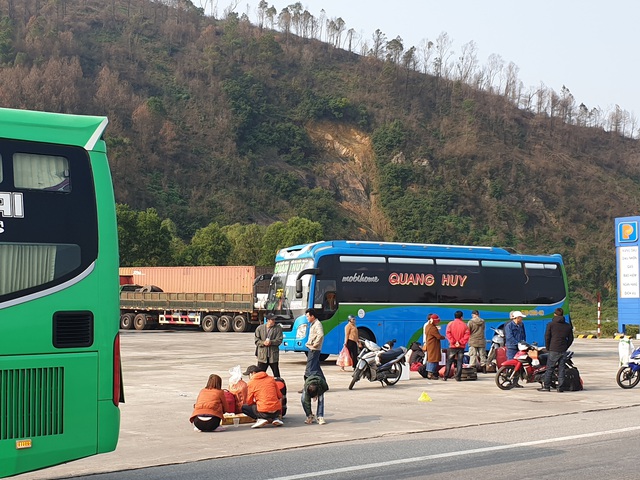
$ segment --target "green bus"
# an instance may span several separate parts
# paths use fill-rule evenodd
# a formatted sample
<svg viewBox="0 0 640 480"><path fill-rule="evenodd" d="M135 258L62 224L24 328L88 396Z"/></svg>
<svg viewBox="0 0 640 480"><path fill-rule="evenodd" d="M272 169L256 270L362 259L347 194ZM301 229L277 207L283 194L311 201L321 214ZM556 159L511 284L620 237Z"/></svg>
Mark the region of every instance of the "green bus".
<svg viewBox="0 0 640 480"><path fill-rule="evenodd" d="M0 477L14 475L113 450L117 444L120 420L119 404L123 399L120 358L117 229L113 188L102 134L108 122L105 117L58 114L0 108Z"/></svg>

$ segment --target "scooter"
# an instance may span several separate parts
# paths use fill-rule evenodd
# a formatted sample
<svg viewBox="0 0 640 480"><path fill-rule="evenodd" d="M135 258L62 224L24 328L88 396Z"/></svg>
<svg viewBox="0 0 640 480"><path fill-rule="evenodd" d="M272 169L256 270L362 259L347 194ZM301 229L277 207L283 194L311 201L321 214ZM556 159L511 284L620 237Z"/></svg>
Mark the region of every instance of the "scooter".
<svg viewBox="0 0 640 480"><path fill-rule="evenodd" d="M370 381L380 381L382 385L394 385L399 381L402 371L402 366L406 361L406 354L407 350L405 347L393 348L396 340L391 340L381 347L371 340L361 338L362 345L364 345L358 356L358 360L348 389L352 390L355 384L362 378L366 378Z"/></svg>
<svg viewBox="0 0 640 480"><path fill-rule="evenodd" d="M624 389L630 389L636 386L640 381L640 348L636 348L630 355L628 363L620 367L617 373L616 379L619 386Z"/></svg>
<svg viewBox="0 0 640 480"><path fill-rule="evenodd" d="M496 374L495 381L497 386L503 390L509 390L519 385L519 380L523 379L527 383L539 383L543 386L547 368L546 364L548 355L545 349L533 344L522 342L518 344L519 350L513 359L505 361ZM565 369L575 368L572 360L573 352L567 351L564 356ZM555 389L558 385L557 369L554 369L551 376L550 387Z"/></svg>
<svg viewBox="0 0 640 480"><path fill-rule="evenodd" d="M496 328L490 327L494 334L491 340L491 345L487 355L487 365L496 364L496 356L498 348L505 346L505 334L503 329L504 325L500 325L500 326Z"/></svg>

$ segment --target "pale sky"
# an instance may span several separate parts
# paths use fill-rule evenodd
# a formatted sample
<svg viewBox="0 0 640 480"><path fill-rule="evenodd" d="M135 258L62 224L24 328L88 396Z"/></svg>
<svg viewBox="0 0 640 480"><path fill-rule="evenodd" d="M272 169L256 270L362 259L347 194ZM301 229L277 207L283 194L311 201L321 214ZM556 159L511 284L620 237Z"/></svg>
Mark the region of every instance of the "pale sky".
<svg viewBox="0 0 640 480"><path fill-rule="evenodd" d="M328 19L343 18L346 31L352 28L370 46L373 32L379 28L389 40L401 36L405 49L419 45L425 39L435 42L441 33L446 32L452 41L453 60L460 55L462 45L475 41L480 66L488 65L488 55L499 54L506 64L513 62L519 69L518 75L526 90L539 87L540 83L560 94L563 84L569 89L578 105L583 102L589 110L597 106L607 113L614 110L616 105L640 118L640 94L636 88L640 43L638 34L640 19L640 0L539 0L535 2L520 0L385 0L309 0L299 2L317 19L324 8ZM252 23L256 24L256 11L259 0L239 0L235 11L241 14L247 12ZM294 1L266 1L279 12ZM231 0L217 0L217 8L219 17ZM216 4L216 0L192 0L196 6Z"/></svg>

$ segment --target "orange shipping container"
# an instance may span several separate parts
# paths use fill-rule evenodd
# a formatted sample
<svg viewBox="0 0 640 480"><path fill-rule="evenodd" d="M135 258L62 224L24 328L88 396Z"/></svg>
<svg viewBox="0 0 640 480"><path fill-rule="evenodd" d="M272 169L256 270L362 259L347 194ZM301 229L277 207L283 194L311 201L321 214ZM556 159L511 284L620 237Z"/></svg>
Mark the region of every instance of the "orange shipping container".
<svg viewBox="0 0 640 480"><path fill-rule="evenodd" d="M253 293L253 283L256 277L264 273L272 273L274 268L266 267L244 266L186 266L182 267L120 267L120 276L131 276L133 283L143 286L153 285L161 288L164 292L181 293L236 293L249 294ZM267 289L263 284L258 290L259 294Z"/></svg>

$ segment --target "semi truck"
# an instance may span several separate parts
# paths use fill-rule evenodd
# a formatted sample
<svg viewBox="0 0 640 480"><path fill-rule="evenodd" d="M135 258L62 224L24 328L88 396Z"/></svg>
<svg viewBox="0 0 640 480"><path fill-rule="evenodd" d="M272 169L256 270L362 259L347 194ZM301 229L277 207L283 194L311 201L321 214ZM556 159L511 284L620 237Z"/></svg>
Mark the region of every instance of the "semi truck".
<svg viewBox="0 0 640 480"><path fill-rule="evenodd" d="M159 326L196 326L206 332L250 331L263 322L265 313L264 304L268 287L273 271L273 267L237 266L191 266L187 267L120 267L120 328L142 330Z"/></svg>

